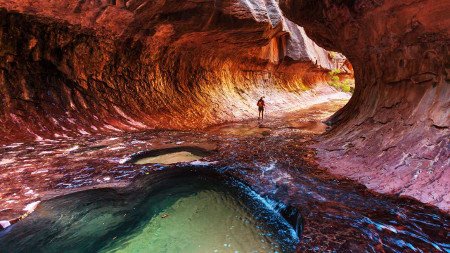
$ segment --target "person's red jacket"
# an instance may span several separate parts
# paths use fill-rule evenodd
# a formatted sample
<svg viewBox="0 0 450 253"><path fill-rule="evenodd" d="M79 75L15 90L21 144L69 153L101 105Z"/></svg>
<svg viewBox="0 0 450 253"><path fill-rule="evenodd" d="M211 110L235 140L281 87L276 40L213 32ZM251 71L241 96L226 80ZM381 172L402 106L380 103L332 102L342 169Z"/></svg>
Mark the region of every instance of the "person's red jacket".
<svg viewBox="0 0 450 253"><path fill-rule="evenodd" d="M265 105L264 100L260 99L259 101L258 99L257 106L260 107L264 107Z"/></svg>

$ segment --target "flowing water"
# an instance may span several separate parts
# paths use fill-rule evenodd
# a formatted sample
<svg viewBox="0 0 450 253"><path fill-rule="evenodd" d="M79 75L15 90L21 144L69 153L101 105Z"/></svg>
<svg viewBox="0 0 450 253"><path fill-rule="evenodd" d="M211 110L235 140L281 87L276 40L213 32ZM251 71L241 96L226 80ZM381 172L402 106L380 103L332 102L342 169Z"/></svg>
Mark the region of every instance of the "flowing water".
<svg viewBox="0 0 450 253"><path fill-rule="evenodd" d="M236 182L230 185L199 178L172 179L152 185L151 189L137 190L125 193L119 193L110 189L99 189L76 193L44 202L30 217L0 233L0 246L8 252L179 252L288 252L293 250L298 238L290 225L262 199L255 197L255 193Z"/></svg>
<svg viewBox="0 0 450 253"><path fill-rule="evenodd" d="M339 104L328 103L287 117L268 119L261 128L256 122L230 124L205 131L155 131L117 134L113 136L90 136L24 143L14 143L0 148L0 216L3 221L24 214L23 208L47 196L47 192L60 191L65 193L84 188L115 185L125 182L149 178L158 179L126 190L100 189L76 193L41 202L35 212L17 223L0 232L0 252L91 252L138 251L146 246L150 249L144 252L244 252L291 252L295 244L300 252L424 252L450 253L450 216L433 207L409 199L377 194L354 182L333 176L313 165L315 155L305 148L310 140L326 127L320 120L335 111ZM223 177L237 179L246 185L231 180L223 186L220 180L199 181L184 175L178 180L159 180L158 175L172 172L176 170L219 173ZM157 161L141 165L134 163L140 159L162 156L179 152L187 152L204 158L199 161L179 163L166 166ZM217 148L208 148L211 152L198 148L217 143Z"/></svg>

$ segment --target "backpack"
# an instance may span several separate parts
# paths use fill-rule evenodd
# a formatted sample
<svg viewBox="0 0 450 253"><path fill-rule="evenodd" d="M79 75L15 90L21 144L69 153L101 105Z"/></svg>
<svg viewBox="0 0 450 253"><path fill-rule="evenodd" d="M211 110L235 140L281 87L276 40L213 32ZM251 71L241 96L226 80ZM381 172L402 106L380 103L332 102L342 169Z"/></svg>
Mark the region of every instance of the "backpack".
<svg viewBox="0 0 450 253"><path fill-rule="evenodd" d="M258 108L259 107L263 107L264 106L264 102L261 100L260 99L257 103Z"/></svg>

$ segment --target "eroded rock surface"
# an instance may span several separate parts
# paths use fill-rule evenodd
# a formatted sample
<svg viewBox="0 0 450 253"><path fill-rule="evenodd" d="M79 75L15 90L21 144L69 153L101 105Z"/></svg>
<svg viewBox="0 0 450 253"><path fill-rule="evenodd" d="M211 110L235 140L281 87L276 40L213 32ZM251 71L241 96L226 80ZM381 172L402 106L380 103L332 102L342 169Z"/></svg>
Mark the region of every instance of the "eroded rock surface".
<svg viewBox="0 0 450 253"><path fill-rule="evenodd" d="M0 181L9 183L0 192L0 221L14 219L9 223L14 223L16 218L25 213L24 207L31 207L38 201L36 212L44 211L44 201L53 197L88 189L108 187L119 188L135 180L132 184L144 184L148 186L161 179L162 175L177 173L186 176L196 170L205 173L216 173L233 178L248 185L276 210L283 210L287 205L301 214L303 227L301 240L297 247L297 252L421 252L444 252L449 249L448 236L450 229L450 216L436 208L413 200L396 198L374 193L363 186L351 180L339 179L317 166L313 151L307 147L312 138L323 131L317 126L326 125L321 122L345 104L345 99L321 104L280 117L268 117L261 131L254 131L259 128L254 120L216 126L210 129L195 131L152 131L133 133L120 133L108 136L88 136L39 141L29 144L10 144L0 148L5 159L0 164ZM212 151L210 155L198 161L170 165L152 164L141 165L133 163L132 157L147 150L159 150L163 147L195 146ZM109 234L104 240L115 240L115 234ZM32 229L27 235L43 232L38 229ZM5 243L0 229L0 244ZM65 218L68 213L61 213L61 219ZM121 212L120 216L134 214ZM136 196L146 191L138 190ZM25 218L33 220L37 216Z"/></svg>
<svg viewBox="0 0 450 253"><path fill-rule="evenodd" d="M381 192L407 195L449 211L450 203L449 98L449 35L450 19L447 14L450 8L448 1L417 0L383 1L280 0L281 7L295 24L284 18L276 1L267 0L251 1L230 0L226 1L89 1L40 1L0 0L0 35L1 143L48 139L61 137L160 128L183 129L203 127L216 123L250 117L255 101L262 94L271 98L268 104L273 111L293 109L300 98L311 97L328 92L320 84L327 80L327 71L334 68L347 69L345 62L331 60L327 53L307 38L301 24L312 38L325 48L343 52L353 62L357 83L355 93L348 105L336 114L330 121L338 126L316 146L321 164L334 172L361 181L370 188Z"/></svg>
<svg viewBox="0 0 450 253"><path fill-rule="evenodd" d="M288 0L281 0L280 3L288 18L305 27L308 34L321 46L342 52L350 59L355 70L356 90L350 102L330 120L338 126L317 146L322 165L330 168L333 172L356 179L372 189L382 192L411 196L424 202L436 205L443 209L450 210L450 145L449 141L450 107L449 43L450 39L450 2L426 0L412 1L407 0L399 1L390 0L380 1L367 0L347 1L320 0L316 1Z"/></svg>
<svg viewBox="0 0 450 253"><path fill-rule="evenodd" d="M341 68L349 73L344 61L331 59L328 53L306 37L304 30L283 17L276 1L269 0L252 2L234 0L226 1L74 1L39 1L1 0L0 5L1 28L0 71L2 140L6 142L24 140L37 140L62 136L75 136L83 134L139 130L157 128L175 129L202 128L214 123L248 118L253 115L255 99L263 95L270 97L268 101L269 111L288 110L298 106L298 102L330 90L319 88L313 89L328 78L327 73L330 69Z"/></svg>

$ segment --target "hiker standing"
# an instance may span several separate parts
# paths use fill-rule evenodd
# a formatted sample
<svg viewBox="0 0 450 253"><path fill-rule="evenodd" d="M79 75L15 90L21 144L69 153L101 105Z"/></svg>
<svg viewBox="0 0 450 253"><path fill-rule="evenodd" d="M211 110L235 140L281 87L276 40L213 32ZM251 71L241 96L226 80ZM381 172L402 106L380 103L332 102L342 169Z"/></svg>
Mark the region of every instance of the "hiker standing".
<svg viewBox="0 0 450 253"><path fill-rule="evenodd" d="M265 106L264 97L261 97L258 101L257 103L259 115L258 113L258 121L261 118L263 121L264 115L264 108Z"/></svg>

